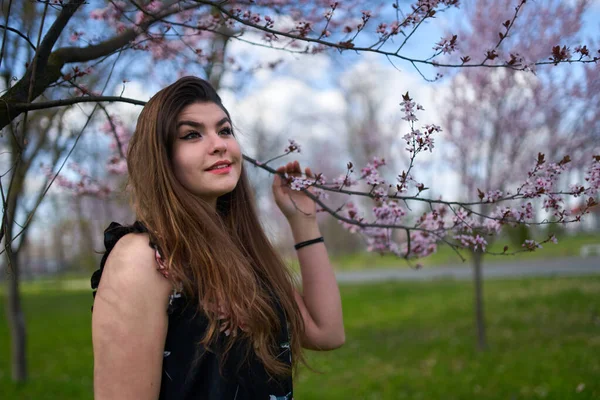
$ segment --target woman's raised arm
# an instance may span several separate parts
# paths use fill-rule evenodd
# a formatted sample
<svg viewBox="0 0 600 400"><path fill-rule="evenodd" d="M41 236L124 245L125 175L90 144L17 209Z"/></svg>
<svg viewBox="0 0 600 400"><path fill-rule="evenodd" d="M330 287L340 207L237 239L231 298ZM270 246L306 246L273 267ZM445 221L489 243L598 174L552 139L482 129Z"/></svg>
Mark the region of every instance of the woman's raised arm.
<svg viewBox="0 0 600 400"><path fill-rule="evenodd" d="M297 253L301 269L303 293L294 293L295 298L303 317L305 328L302 344L305 348L317 350L330 350L335 349L343 345L345 340L341 298L335 275L324 243L316 243L299 249ZM274 175L272 189L276 203L288 221L296 243L318 238L321 234L316 219L316 203L303 193L292 189L283 181L279 175ZM276 169L278 173L284 173L290 176L301 177L301 169L298 160ZM305 172L307 178L314 179L311 169L306 167ZM314 194L314 188L306 189Z"/></svg>

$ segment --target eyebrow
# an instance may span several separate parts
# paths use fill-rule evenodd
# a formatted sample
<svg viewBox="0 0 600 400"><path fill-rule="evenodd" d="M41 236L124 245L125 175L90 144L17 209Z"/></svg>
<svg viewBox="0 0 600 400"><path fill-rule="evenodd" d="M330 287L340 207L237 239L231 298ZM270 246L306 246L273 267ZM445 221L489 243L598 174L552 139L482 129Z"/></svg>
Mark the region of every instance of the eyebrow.
<svg viewBox="0 0 600 400"><path fill-rule="evenodd" d="M177 128L178 130L181 126L186 125L199 129L203 129L205 128L205 124L198 122L190 120L182 120L177 123ZM226 123L230 123L231 125L231 122L228 117L224 117L215 124L217 125L214 125L218 127Z"/></svg>

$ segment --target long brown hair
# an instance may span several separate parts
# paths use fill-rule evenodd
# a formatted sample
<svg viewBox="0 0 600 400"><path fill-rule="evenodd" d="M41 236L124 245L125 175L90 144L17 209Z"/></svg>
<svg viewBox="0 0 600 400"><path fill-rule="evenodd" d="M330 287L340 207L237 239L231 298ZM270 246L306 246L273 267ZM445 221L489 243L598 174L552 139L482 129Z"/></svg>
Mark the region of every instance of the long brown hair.
<svg viewBox="0 0 600 400"><path fill-rule="evenodd" d="M246 340L269 374L280 376L288 375L297 370L298 361L304 361L300 341L304 328L303 320L294 296L294 277L267 238L258 219L254 200L244 168L234 190L218 198L216 209L187 190L174 175L171 160L177 117L184 108L192 103L209 102L217 104L229 116L218 95L208 82L195 77L184 77L155 94L144 107L138 119L136 128L128 147L127 161L128 171L128 185L137 219L146 226L151 238L158 246L167 264L170 279L175 283L182 283L185 296L196 300L198 310L207 316L209 324L205 335L199 344L209 349L216 343L220 332L218 316L214 306L222 307L229 316L231 325L235 327L244 324L248 328L236 335L229 335L223 354L224 359L236 340ZM277 300L285 314L291 335L292 369L277 359L275 340L281 327L275 304Z"/></svg>

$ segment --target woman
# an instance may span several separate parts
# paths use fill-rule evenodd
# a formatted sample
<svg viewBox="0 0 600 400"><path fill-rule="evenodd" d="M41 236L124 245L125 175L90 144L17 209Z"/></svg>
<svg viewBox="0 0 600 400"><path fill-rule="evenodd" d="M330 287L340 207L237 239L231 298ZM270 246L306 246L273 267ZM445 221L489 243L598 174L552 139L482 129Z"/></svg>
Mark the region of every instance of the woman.
<svg viewBox="0 0 600 400"><path fill-rule="evenodd" d="M340 347L345 340L339 291L317 223L315 203L302 192L292 191L279 175L274 176L272 189L277 205L288 221L295 241L303 280L303 295L295 289L291 274L266 237L260 225L244 168L241 150L233 131L231 118L214 89L205 80L186 76L157 93L147 104L141 113L127 152L130 191L137 220L131 227L113 222L105 231L106 250L99 269L92 278L92 288L96 289L92 321L94 360L94 393L97 400L136 399L292 399L292 376L302 358L302 348L328 350ZM280 175L301 176L299 162L291 162L277 170ZM313 176L306 167L305 176Z"/></svg>

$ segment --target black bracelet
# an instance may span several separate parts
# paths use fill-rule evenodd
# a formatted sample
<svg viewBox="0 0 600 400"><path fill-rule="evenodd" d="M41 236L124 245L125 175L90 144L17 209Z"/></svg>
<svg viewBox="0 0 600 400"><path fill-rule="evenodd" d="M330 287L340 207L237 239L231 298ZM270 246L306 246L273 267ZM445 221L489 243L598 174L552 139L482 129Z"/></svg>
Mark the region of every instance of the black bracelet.
<svg viewBox="0 0 600 400"><path fill-rule="evenodd" d="M314 239L302 242L299 243L294 246L296 250L309 245L320 242L324 242L324 239L321 235L321 237Z"/></svg>

